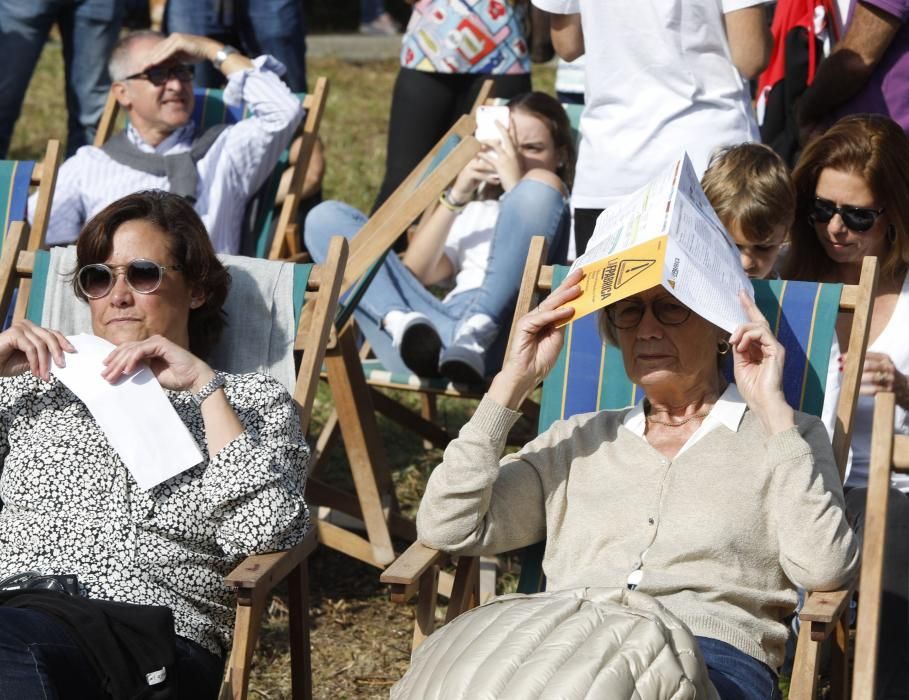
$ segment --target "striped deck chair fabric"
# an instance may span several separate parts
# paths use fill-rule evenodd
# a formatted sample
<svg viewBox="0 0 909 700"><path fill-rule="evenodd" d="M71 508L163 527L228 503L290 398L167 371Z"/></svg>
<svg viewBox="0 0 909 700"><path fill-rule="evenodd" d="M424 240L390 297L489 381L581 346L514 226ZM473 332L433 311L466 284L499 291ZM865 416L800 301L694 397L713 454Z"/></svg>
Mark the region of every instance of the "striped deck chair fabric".
<svg viewBox="0 0 909 700"><path fill-rule="evenodd" d="M789 404L798 410L817 416L821 416L830 351L835 331L842 285L778 280L754 280L755 301L786 351L783 381L783 390ZM631 407L643 397L643 390L629 380L625 372L621 353L617 347L603 345L597 330L597 314L593 313L568 325L564 346L553 369L544 382L538 432L544 432L553 422L581 413ZM542 591L542 562L544 542L526 549L518 589L522 594ZM553 289L563 281L569 269L564 265L553 268Z"/></svg>
<svg viewBox="0 0 909 700"><path fill-rule="evenodd" d="M249 234L241 243L241 252L256 257L263 258L267 256L272 230L277 220L279 209L274 206L282 175L289 165L290 149L284 149L272 173L250 203L253 213ZM195 91L195 103L192 118L202 132L217 124L234 124L251 115L247 105L228 105L224 102L223 89L197 89ZM295 93L302 104L307 93Z"/></svg>
<svg viewBox="0 0 909 700"><path fill-rule="evenodd" d="M26 161L0 160L0 228L0 242L4 239L10 224L15 221L25 221L27 212L27 203L32 174L35 166L35 161Z"/></svg>

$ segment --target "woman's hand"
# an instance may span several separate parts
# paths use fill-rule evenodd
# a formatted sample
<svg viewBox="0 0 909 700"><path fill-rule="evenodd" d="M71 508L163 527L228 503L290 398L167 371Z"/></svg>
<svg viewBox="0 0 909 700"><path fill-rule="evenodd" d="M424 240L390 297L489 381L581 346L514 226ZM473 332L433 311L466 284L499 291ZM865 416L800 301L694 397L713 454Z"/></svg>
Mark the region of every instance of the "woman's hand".
<svg viewBox="0 0 909 700"><path fill-rule="evenodd" d="M471 200L482 182L497 183L498 176L494 168L490 165L478 154L461 170L450 190L451 197L456 203L465 204Z"/></svg>
<svg viewBox="0 0 909 700"><path fill-rule="evenodd" d="M765 318L744 290L740 290L739 297L750 321L736 328L729 340L733 354L734 374L738 390L751 410L758 416L768 433L774 434L795 425L793 409L787 404L782 389L782 377L785 355L784 349L773 334Z"/></svg>
<svg viewBox="0 0 909 700"><path fill-rule="evenodd" d="M876 352L867 352L861 378L860 395L874 395L879 392L893 392L896 396L897 403L904 408L909 408L909 382L906 375L901 373L895 366L888 354ZM842 359L845 363L845 353Z"/></svg>
<svg viewBox="0 0 909 700"><path fill-rule="evenodd" d="M58 367L65 367L64 353L77 351L59 331L45 329L27 320L14 321L10 328L0 334L0 376L15 376L30 370L34 376L46 381L50 380L50 357Z"/></svg>
<svg viewBox="0 0 909 700"><path fill-rule="evenodd" d="M486 143L488 150L480 153L478 157L482 159L495 171L498 182L506 192L511 190L523 177L525 170L524 165L517 146L513 123L508 130L500 122L495 123L501 135L501 140Z"/></svg>
<svg viewBox="0 0 909 700"><path fill-rule="evenodd" d="M555 363L564 341L564 327L555 329L555 324L566 322L571 319L575 309L563 305L579 297L583 293L579 283L583 276L582 270L575 270L535 309L526 314L516 322L509 355L506 359L502 369L493 380L488 393L491 398L501 405L516 410L527 396L551 370Z"/></svg>
<svg viewBox="0 0 909 700"><path fill-rule="evenodd" d="M163 388L178 391L188 390L197 393L214 375L213 370L203 361L190 352L162 336L156 335L141 341L130 341L121 344L104 359L105 368L102 372L102 377L111 383L117 382L125 375L131 375L141 368L142 364L146 362Z"/></svg>

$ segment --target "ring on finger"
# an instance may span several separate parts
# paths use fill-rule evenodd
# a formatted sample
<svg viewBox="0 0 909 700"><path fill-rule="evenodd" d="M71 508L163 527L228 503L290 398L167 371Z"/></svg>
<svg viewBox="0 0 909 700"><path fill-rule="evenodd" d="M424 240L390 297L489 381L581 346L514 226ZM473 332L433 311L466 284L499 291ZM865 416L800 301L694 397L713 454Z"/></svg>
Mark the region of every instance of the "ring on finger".
<svg viewBox="0 0 909 700"><path fill-rule="evenodd" d="M883 385L884 381L884 372L879 370L878 370L875 375L875 379L876 383Z"/></svg>

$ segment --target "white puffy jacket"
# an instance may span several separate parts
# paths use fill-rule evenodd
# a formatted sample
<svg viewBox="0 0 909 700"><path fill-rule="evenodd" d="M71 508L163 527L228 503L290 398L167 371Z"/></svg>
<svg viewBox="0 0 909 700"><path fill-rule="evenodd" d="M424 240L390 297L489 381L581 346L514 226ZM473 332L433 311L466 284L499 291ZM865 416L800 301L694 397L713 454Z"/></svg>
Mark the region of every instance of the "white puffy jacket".
<svg viewBox="0 0 909 700"><path fill-rule="evenodd" d="M391 690L391 700L533 700L538 698L626 700L679 700L692 698L718 700L695 639L685 625L649 595L624 589L585 588L535 594L503 596L465 613L433 634L415 651L409 671Z"/></svg>

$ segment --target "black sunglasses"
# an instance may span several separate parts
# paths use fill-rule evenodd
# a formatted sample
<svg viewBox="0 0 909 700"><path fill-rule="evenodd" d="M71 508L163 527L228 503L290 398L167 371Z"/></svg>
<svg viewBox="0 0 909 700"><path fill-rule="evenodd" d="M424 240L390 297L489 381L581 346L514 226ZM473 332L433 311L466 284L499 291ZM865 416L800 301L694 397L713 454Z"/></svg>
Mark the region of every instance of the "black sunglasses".
<svg viewBox="0 0 909 700"><path fill-rule="evenodd" d="M126 265L110 266L100 263L87 265L78 270L77 281L79 288L86 297L92 299L102 298L108 294L114 285L115 276L123 271L128 286L134 291L141 294L151 294L159 288L166 270L174 270L179 271L183 268L178 265L165 266L146 259L136 259Z"/></svg>
<svg viewBox="0 0 909 700"><path fill-rule="evenodd" d="M156 86L162 86L172 77L182 82L189 82L193 80L195 73L195 66L190 64L179 64L174 66L159 66L150 68L145 71L128 76L124 80L142 79L147 80Z"/></svg>
<svg viewBox="0 0 909 700"><path fill-rule="evenodd" d="M640 324L648 305L636 299L625 299L616 302L606 308L607 316L614 327L624 330L634 328ZM664 325L679 325L685 322L691 315L691 309L671 297L664 297L653 302L650 307L658 322Z"/></svg>
<svg viewBox="0 0 909 700"><path fill-rule="evenodd" d="M868 231L874 224L879 215L884 211L883 207L879 209L857 207L845 205L841 207L836 206L833 202L816 196L814 203L813 211L809 216L810 223L828 223L836 214L840 215L845 225L849 230L860 233Z"/></svg>

